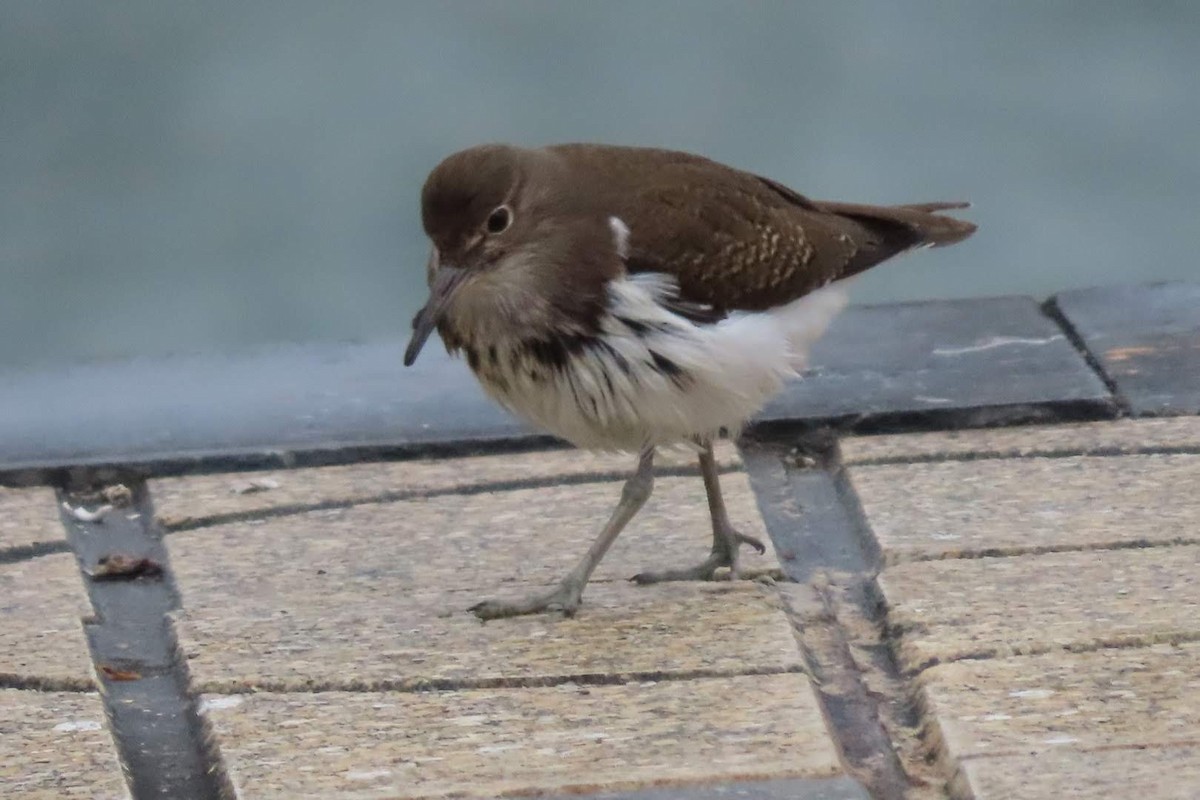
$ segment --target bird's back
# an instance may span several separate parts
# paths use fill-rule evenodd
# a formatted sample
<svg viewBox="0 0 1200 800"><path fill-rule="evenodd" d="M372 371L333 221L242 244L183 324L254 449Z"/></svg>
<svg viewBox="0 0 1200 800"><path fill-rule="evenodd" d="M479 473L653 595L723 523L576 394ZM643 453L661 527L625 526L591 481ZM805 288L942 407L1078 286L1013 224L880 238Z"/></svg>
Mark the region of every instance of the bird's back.
<svg viewBox="0 0 1200 800"><path fill-rule="evenodd" d="M656 272L675 276L684 300L724 311L761 310L784 305L824 285L859 273L911 248L952 244L973 233L975 225L938 213L967 206L963 203L932 203L892 206L879 206L813 201L777 182L688 153L648 148L627 148L573 143L548 148L564 160L578 185L596 186L608 208L630 228L627 268L631 273Z"/></svg>

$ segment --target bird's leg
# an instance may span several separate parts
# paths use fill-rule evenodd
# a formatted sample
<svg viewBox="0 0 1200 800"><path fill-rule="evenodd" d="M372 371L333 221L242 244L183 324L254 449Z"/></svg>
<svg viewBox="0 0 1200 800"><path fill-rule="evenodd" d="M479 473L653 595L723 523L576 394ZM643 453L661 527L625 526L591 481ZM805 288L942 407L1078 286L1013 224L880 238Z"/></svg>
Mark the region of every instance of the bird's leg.
<svg viewBox="0 0 1200 800"><path fill-rule="evenodd" d="M718 470L710 441L705 442L699 457L700 470L705 485L713 531L713 541L710 555L701 563L690 568L641 573L631 579L637 583L646 584L670 581L697 580L712 580L719 568L729 568L729 579L736 579L738 572L738 557L740 544L749 544L760 554L765 553L765 547L758 539L739 533L729 521L719 484Z"/></svg>
<svg viewBox="0 0 1200 800"><path fill-rule="evenodd" d="M651 494L654 480L653 473L654 447L647 447L640 455L636 472L624 483L620 501L598 536L580 561L555 589L548 593L536 594L517 601L490 600L479 603L470 609L481 619L492 619L538 613L545 611L560 611L567 616L572 616L579 607L583 591L592 573L623 529L642 507Z"/></svg>

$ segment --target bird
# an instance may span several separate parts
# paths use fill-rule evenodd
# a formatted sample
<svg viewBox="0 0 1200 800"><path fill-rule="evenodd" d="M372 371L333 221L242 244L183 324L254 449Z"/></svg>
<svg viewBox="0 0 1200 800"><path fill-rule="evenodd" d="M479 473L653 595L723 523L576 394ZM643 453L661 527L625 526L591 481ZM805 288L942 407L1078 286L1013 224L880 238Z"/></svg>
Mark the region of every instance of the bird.
<svg viewBox="0 0 1200 800"><path fill-rule="evenodd" d="M696 452L713 526L709 556L694 566L638 574L631 579L642 584L737 577L742 544L764 553L763 543L736 530L723 501L712 443L723 433L732 436L805 366L809 349L847 302L846 280L905 251L960 242L977 226L942 212L970 207L959 201L880 206L812 200L777 181L693 154L663 149L577 143L537 147L487 143L451 154L431 171L421 191L421 219L432 246L426 269L429 297L415 317L403 364L410 367L435 329L450 354L463 356L487 395L512 413L582 449L636 454L636 469L623 485L619 502L580 561L552 590L517 599L487 599L470 608L482 620L553 611L575 615L590 576L611 545L652 494L654 455L659 448L688 448Z"/></svg>

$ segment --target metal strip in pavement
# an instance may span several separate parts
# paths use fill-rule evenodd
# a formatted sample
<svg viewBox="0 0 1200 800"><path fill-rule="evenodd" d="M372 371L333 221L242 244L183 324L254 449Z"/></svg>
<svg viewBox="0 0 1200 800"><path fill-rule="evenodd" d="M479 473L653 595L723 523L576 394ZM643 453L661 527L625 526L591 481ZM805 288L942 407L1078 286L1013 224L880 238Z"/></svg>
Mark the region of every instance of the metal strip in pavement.
<svg viewBox="0 0 1200 800"><path fill-rule="evenodd" d="M165 615L179 606L166 550L154 523L154 514L144 482L130 482L132 505L111 510L101 521L84 522L63 508L61 516L96 615L85 628L115 742L134 800L173 798L181 800L229 800L234 792L205 740L197 710L189 694L186 667L180 660ZM161 574L99 581L90 576L102 558L117 555L149 559L163 570ZM72 493L59 489L59 500L76 507L80 504Z"/></svg>

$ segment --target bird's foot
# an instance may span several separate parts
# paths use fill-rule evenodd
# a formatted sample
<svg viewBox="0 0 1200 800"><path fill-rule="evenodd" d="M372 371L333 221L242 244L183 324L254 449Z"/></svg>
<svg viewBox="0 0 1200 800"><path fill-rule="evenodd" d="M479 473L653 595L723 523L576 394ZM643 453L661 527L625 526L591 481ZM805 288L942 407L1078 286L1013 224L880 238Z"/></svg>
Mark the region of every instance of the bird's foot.
<svg viewBox="0 0 1200 800"><path fill-rule="evenodd" d="M719 569L732 566L729 559L723 554L713 553L704 562L688 568L638 573L628 580L642 585L678 581L715 580ZM732 580L732 569L729 576Z"/></svg>
<svg viewBox="0 0 1200 800"><path fill-rule="evenodd" d="M481 621L556 611L567 617L573 617L581 604L582 587L569 582L564 582L551 592L531 595L517 600L485 600L469 608Z"/></svg>
<svg viewBox="0 0 1200 800"><path fill-rule="evenodd" d="M674 581L717 580L719 570L727 568L729 573L720 576L735 581L738 577L738 550L741 544L750 545L760 556L767 550L760 540L740 533L731 527L715 531L713 550L707 559L701 563L689 568L638 573L629 580L642 585Z"/></svg>

